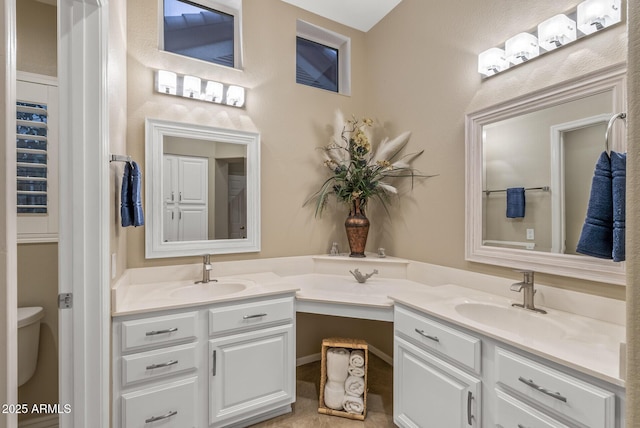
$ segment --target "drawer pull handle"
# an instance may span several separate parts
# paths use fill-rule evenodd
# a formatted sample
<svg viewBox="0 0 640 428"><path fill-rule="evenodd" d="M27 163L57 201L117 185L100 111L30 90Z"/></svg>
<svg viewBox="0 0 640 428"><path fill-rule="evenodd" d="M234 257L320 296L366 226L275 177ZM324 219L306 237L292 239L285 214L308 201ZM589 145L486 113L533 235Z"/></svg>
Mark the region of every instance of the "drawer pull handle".
<svg viewBox="0 0 640 428"><path fill-rule="evenodd" d="M472 422L474 417L471 412L472 410L472 404L473 396L471 391L468 391L467 404L467 422L469 426L472 426Z"/></svg>
<svg viewBox="0 0 640 428"><path fill-rule="evenodd" d="M567 398L562 395L558 392L553 392L538 385L534 381L530 379L526 379L520 376L518 380L530 387L535 389L540 392L558 400L567 403Z"/></svg>
<svg viewBox="0 0 640 428"><path fill-rule="evenodd" d="M256 318L259 318L267 316L267 313L258 313L260 314L247 315L243 316L243 318L244 320Z"/></svg>
<svg viewBox="0 0 640 428"><path fill-rule="evenodd" d="M436 342L438 342L440 341L438 337L436 336L432 336L425 333L424 330L420 330L417 328L415 328L415 331L422 336Z"/></svg>
<svg viewBox="0 0 640 428"><path fill-rule="evenodd" d="M170 361L163 363L154 364L147 366L146 367L147 370L151 370L155 369L160 368L171 366L177 364L178 364L178 360L170 360Z"/></svg>
<svg viewBox="0 0 640 428"><path fill-rule="evenodd" d="M518 424L517 427L520 428L527 428L527 427L521 424Z"/></svg>
<svg viewBox="0 0 640 428"><path fill-rule="evenodd" d="M164 415L160 416L154 416L145 420L145 423L150 423L166 419L171 417L177 415L178 412L174 410L169 412Z"/></svg>
<svg viewBox="0 0 640 428"><path fill-rule="evenodd" d="M146 336L152 336L156 335L165 334L173 332L178 331L178 328L176 327L172 327L174 328L171 328L163 330L157 330L146 332Z"/></svg>

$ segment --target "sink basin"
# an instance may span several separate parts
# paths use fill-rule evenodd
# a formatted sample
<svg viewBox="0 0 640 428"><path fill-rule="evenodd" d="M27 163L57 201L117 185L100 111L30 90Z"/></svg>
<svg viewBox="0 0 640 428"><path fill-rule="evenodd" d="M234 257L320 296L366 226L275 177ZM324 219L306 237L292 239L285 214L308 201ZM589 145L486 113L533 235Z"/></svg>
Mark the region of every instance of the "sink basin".
<svg viewBox="0 0 640 428"><path fill-rule="evenodd" d="M564 336L564 329L562 325L545 317L546 315L512 307L505 307L492 304L480 303L470 303L468 302L455 305L456 312L462 316L468 319L484 325L490 327L519 334L526 337L534 337L543 335L547 338L559 338Z"/></svg>
<svg viewBox="0 0 640 428"><path fill-rule="evenodd" d="M173 291L169 294L171 297L180 298L206 299L241 292L247 288L246 284L238 282L211 282L204 284L195 284L181 287Z"/></svg>

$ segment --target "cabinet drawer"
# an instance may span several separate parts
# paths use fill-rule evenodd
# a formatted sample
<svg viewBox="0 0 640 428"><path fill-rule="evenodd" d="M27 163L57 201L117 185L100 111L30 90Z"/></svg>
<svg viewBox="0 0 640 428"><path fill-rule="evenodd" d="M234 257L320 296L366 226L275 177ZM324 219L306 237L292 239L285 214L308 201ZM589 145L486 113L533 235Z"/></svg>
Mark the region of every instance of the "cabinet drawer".
<svg viewBox="0 0 640 428"><path fill-rule="evenodd" d="M615 397L613 393L519 355L497 348L496 353L496 369L498 382L522 394L531 400L587 426L608 428L614 426L615 418Z"/></svg>
<svg viewBox="0 0 640 428"><path fill-rule="evenodd" d="M568 426L551 417L544 414L534 409L511 396L499 390L496 390L497 399L496 402L496 426L504 428L518 427L525 428L531 427L542 428L569 428Z"/></svg>
<svg viewBox="0 0 640 428"><path fill-rule="evenodd" d="M153 346L191 340L195 339L196 335L197 312L189 312L191 313L178 314L122 322L122 346L123 352L133 349Z"/></svg>
<svg viewBox="0 0 640 428"><path fill-rule="evenodd" d="M467 367L471 368L475 372L479 374L481 369L480 356L481 358L481 343L480 339L474 337L409 311L401 307L396 306L394 318L395 327L396 331L410 338L428 348L435 350Z"/></svg>
<svg viewBox="0 0 640 428"><path fill-rule="evenodd" d="M169 348L134 354L122 357L122 385L127 386L132 383L154 379L197 368L196 344L189 344Z"/></svg>
<svg viewBox="0 0 640 428"><path fill-rule="evenodd" d="M268 325L293 319L294 307L292 297L272 300L248 303L216 308L209 310L209 334L213 335L238 329L253 328L259 327L263 325Z"/></svg>
<svg viewBox="0 0 640 428"><path fill-rule="evenodd" d="M146 389L122 395L122 427L127 428L147 428L153 426L161 426L165 428L190 428L196 426L197 378L193 377L179 382L169 383L158 387Z"/></svg>

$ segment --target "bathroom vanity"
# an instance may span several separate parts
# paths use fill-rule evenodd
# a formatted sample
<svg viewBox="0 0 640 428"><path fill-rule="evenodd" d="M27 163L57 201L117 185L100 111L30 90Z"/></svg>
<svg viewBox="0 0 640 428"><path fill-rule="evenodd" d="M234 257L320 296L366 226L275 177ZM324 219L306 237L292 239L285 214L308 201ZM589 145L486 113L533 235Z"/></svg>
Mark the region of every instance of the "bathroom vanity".
<svg viewBox="0 0 640 428"><path fill-rule="evenodd" d="M583 427L624 428L625 384L619 377L618 345L624 340L624 326L552 308L544 296L558 292L541 286L537 298L549 313L539 314L510 306L514 299L444 282L461 273L420 263L392 258L357 260L319 256L221 263L214 265L219 282L196 284L201 266L169 267L131 270L113 290L113 426L130 427L146 426L155 421L169 427L212 427L245 426L289 412L295 399L295 352L296 312L302 312L394 322L394 421L400 427ZM369 272L376 268L381 274L360 285L347 274L347 267ZM501 289L508 290L508 280L472 274L477 282L498 283ZM253 274L262 270L269 265L273 271ZM460 275L462 284L470 279Z"/></svg>

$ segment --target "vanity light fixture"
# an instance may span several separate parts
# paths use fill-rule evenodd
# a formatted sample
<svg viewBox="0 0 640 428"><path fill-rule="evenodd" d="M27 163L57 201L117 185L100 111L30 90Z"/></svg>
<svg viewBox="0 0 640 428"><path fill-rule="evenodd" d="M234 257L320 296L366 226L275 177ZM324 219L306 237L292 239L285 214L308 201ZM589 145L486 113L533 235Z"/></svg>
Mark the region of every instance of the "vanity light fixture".
<svg viewBox="0 0 640 428"><path fill-rule="evenodd" d="M197 77L186 75L183 79L183 91L182 96L188 98L192 98L199 99L201 91L201 79Z"/></svg>
<svg viewBox="0 0 640 428"><path fill-rule="evenodd" d="M538 56L540 52L539 48L538 39L535 35L529 33L523 32L509 39L505 43L505 49L506 59L513 64L519 64L533 58Z"/></svg>
<svg viewBox="0 0 640 428"><path fill-rule="evenodd" d="M580 31L586 35L603 29L621 21L621 0L586 0L578 5L577 12L577 24Z"/></svg>
<svg viewBox="0 0 640 428"><path fill-rule="evenodd" d="M538 25L538 38L541 47L547 51L553 50L576 40L577 37L576 22L563 14L559 14L547 20L546 20Z"/></svg>
<svg viewBox="0 0 640 428"><path fill-rule="evenodd" d="M498 48L491 48L479 54L478 65L478 72L486 76L490 76L504 70L504 69L508 68L509 64L505 57L505 50Z"/></svg>
<svg viewBox="0 0 640 428"><path fill-rule="evenodd" d="M156 74L156 90L159 92L172 95L176 95L177 83L177 77L176 73L164 70L159 70Z"/></svg>
<svg viewBox="0 0 640 428"><path fill-rule="evenodd" d="M478 71L484 77L488 77L571 43L577 40L610 27L622 21L622 0L585 0L572 9L563 14L556 15L542 22L534 28L526 32L520 33L510 38L502 45L488 49L478 55Z"/></svg>
<svg viewBox="0 0 640 428"><path fill-rule="evenodd" d="M237 107L241 107L244 105L245 97L245 91L243 87L237 86L228 86L226 98L226 104Z"/></svg>
<svg viewBox="0 0 640 428"><path fill-rule="evenodd" d="M157 70L155 73L155 90L159 93L179 96L202 101L242 108L245 103L245 99L246 89L240 86L234 85L226 85L219 82L206 80L195 76L187 75L182 75L172 72L164 70Z"/></svg>

